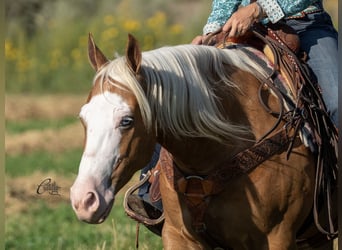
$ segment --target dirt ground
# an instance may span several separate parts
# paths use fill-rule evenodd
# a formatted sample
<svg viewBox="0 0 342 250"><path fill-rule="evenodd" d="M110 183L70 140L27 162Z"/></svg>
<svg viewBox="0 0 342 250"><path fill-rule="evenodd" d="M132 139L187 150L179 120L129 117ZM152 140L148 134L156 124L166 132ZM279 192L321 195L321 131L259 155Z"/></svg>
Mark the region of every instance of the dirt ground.
<svg viewBox="0 0 342 250"><path fill-rule="evenodd" d="M10 135L6 134L5 149L7 155L27 154L36 150L46 151L51 152L61 152L75 148L83 146L84 135L83 128L80 123L76 123L67 126L61 129L46 129L39 131L35 130L33 131L29 131L19 134L14 135Z"/></svg>
<svg viewBox="0 0 342 250"><path fill-rule="evenodd" d="M24 212L38 199L46 200L50 207L62 202L69 202L69 190L75 178L69 178L52 172L48 173L35 172L32 175L13 178L6 176L5 183L5 215ZM22 122L29 119L57 119L69 116L77 116L81 106L85 103L86 96L62 95L34 96L11 95L7 95L5 102L5 116L7 120ZM76 118L74 123L58 129L47 128L42 130L29 130L22 133L10 135L6 132L5 139L5 149L6 155L28 154L36 150L51 152L61 152L82 146L83 145L84 135L84 129L79 121ZM58 192L61 195L50 195L46 192L42 194L37 194L38 185L47 178L51 178L60 188ZM138 180L137 176L119 193L124 193L126 189Z"/></svg>
<svg viewBox="0 0 342 250"><path fill-rule="evenodd" d="M5 148L6 154L12 155L17 154L29 153L35 150L42 150L52 152L61 152L67 149L78 147L83 144L84 133L81 124L77 119L78 114L85 101L86 96L60 95L35 96L31 95L26 96L22 95L11 95L6 96L5 105L5 119L8 121L22 122L26 120L32 120L37 119L41 120L48 119L56 119L67 117L75 117L75 123L64 127L60 129L53 129L47 128L43 130L30 130L19 134L11 135L6 132Z"/></svg>
<svg viewBox="0 0 342 250"><path fill-rule="evenodd" d="M29 119L56 119L61 118L67 116L73 116L77 117L81 107L85 103L87 96L86 94L82 95L18 95L13 94L5 96L5 119L9 121L23 121Z"/></svg>
<svg viewBox="0 0 342 250"><path fill-rule="evenodd" d="M46 173L36 172L31 175L27 176L12 178L7 177L5 180L5 215L8 216L18 213L23 213L29 210L31 210L38 200L44 200L48 206L52 207L57 205L63 202L68 203L70 202L69 195L69 189L71 186L73 181L71 178L67 178L63 176L56 175L55 173ZM47 192L49 191L43 192L43 189L37 193L38 186L47 178L51 178L52 182L55 182L58 187L58 194L52 195Z"/></svg>
<svg viewBox="0 0 342 250"><path fill-rule="evenodd" d="M32 206L37 199L41 199L46 200L50 207L63 202L69 202L69 189L72 184L73 179L58 175L55 173L46 173L36 172L31 175L13 178L6 176L5 183L5 212L6 216L11 214L24 212ZM5 99L5 117L7 121L22 122L26 120L43 119L56 119L73 116L77 117L81 106L85 103L86 95L81 96L67 95L46 95L42 96L26 95L7 95ZM22 133L11 135L6 132L5 139L5 149L6 155L28 154L36 150L52 152L62 152L77 147L83 144L83 129L79 121L76 118L74 123L58 129L47 128L42 130L29 130ZM37 189L39 184L48 177L60 187L58 190L59 195L50 195L46 192L37 195Z"/></svg>

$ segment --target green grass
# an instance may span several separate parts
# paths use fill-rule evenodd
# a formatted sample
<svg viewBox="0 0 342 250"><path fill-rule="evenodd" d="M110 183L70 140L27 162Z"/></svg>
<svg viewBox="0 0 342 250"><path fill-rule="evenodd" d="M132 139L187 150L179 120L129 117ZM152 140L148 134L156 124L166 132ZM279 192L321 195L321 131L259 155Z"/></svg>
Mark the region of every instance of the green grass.
<svg viewBox="0 0 342 250"><path fill-rule="evenodd" d="M111 214L103 224L97 225L91 225L78 221L69 203L62 201L56 206L50 207L47 201L37 198L34 200L25 200L28 209L21 213L12 214L6 218L6 236L5 249L21 249L25 250L56 249L84 250L99 249L105 250L110 249L118 250L135 249L135 235L136 223L125 215L122 204L122 194L119 194L116 200L113 208ZM78 170L78 167L82 152L82 148L61 153L35 152L27 155L9 156L6 157L6 173L8 177L29 176L37 171L42 172L55 172L68 178L75 177ZM162 249L161 239L150 232L141 225L140 234L140 249Z"/></svg>
<svg viewBox="0 0 342 250"><path fill-rule="evenodd" d="M26 176L35 172L35 171L39 171L44 173L53 171L59 174L62 174L68 176L74 176L78 173L78 168L82 153L83 150L80 148L61 153L55 153L43 151L34 152L26 155L13 155L15 156L8 155L5 160L6 168L5 167L6 174L12 177L22 176Z"/></svg>
<svg viewBox="0 0 342 250"><path fill-rule="evenodd" d="M41 130L47 128L53 129L57 129L76 122L77 120L78 122L77 117L73 116L71 117L66 117L58 119L48 119L50 120L42 119L43 120L32 119L26 120L22 122L14 121L6 121L6 131L11 134L13 134L25 132L29 130Z"/></svg>
<svg viewBox="0 0 342 250"><path fill-rule="evenodd" d="M14 198L25 202L25 209L20 212L14 212L8 211L10 215L6 217L5 224L5 249L12 250L38 250L42 249L49 250L101 250L118 250L135 249L136 227L136 222L127 217L122 206L123 195L120 193L117 195L116 200L110 215L105 222L99 225L91 225L79 221L71 207L70 203L62 199L59 201L54 198L53 204L39 196L35 195L35 189L27 196ZM67 178L72 179L76 176L83 149L79 148L61 152L35 151L27 154L13 155L7 155L5 160L6 166L6 175L8 179L19 177L27 176L29 182L30 175L37 172L46 173L54 172L60 176L59 178ZM49 128L54 129L58 129L67 125L75 121L76 118L66 117L58 120L35 120L31 119L23 121L11 122L7 122L7 132L19 135L23 132L31 130L39 130ZM140 228L140 245L139 249L162 249L161 238L155 235L142 226Z"/></svg>
<svg viewBox="0 0 342 250"><path fill-rule="evenodd" d="M24 214L18 214L11 216L6 219L5 249L10 250L14 250L18 249L23 250L38 250L42 249L47 250L51 249L56 250L62 249L69 250L90 250L101 249L105 250L109 249L118 250L135 249L135 233L136 223L125 215L122 206L122 196L116 203L113 208L111 214L103 224L95 225L91 225L78 221L70 205L66 203L62 203L54 208L49 207L44 201L36 201L30 210ZM153 234L141 226L140 233L140 249L162 249L161 238Z"/></svg>

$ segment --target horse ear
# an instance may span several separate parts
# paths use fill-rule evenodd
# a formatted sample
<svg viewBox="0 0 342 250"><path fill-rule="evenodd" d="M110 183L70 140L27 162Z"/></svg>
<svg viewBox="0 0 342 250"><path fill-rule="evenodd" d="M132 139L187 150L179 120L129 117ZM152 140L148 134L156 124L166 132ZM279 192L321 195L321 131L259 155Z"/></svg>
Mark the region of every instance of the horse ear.
<svg viewBox="0 0 342 250"><path fill-rule="evenodd" d="M91 33L89 33L88 42L88 54L89 60L92 66L95 70L96 71L103 65L108 62L108 60L103 54L101 51L96 45L94 41L93 37Z"/></svg>
<svg viewBox="0 0 342 250"><path fill-rule="evenodd" d="M138 41L130 34L128 34L128 41L126 49L126 60L128 65L133 72L137 74L140 72L141 65L141 61L142 55L139 46Z"/></svg>

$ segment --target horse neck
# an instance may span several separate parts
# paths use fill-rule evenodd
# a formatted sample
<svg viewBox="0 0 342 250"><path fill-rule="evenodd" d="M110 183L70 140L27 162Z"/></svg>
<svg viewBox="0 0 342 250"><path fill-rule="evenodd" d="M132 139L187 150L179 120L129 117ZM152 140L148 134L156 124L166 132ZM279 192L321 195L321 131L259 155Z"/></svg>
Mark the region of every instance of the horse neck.
<svg viewBox="0 0 342 250"><path fill-rule="evenodd" d="M254 144L254 141L264 135L275 122L276 119L267 113L260 104L258 98L258 89L260 85L259 81L252 75L241 70L237 70L232 73L232 78L239 84L241 92L236 93L233 97L232 95L227 96L227 92L223 89L218 89L216 93L222 101L221 104L225 113L224 115L228 117L230 121L243 126L249 126L252 132L245 138L249 140L233 140L227 144L204 138L189 138L177 139L167 134L162 134L158 139L160 143L165 148L173 155L175 163L184 173L202 175L208 174L230 160L233 156ZM269 96L269 106L275 109L277 108L277 101L275 97Z"/></svg>

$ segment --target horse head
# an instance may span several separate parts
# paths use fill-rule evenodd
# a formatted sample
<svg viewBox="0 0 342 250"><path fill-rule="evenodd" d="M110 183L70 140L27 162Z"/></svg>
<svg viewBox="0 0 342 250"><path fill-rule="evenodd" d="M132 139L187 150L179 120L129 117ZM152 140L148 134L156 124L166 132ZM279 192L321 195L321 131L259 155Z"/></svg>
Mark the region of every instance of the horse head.
<svg viewBox="0 0 342 250"><path fill-rule="evenodd" d="M126 80L119 72L115 72L115 66L111 67L111 72L110 76L106 73L112 62L107 59L96 45L91 35L89 35L88 48L88 55L92 66L96 72L96 76L86 104L81 109L79 116L85 130L85 139L83 155L79 167L78 175L71 189L70 196L73 208L80 220L90 223L101 223L106 219L114 203L115 195L129 180L137 170L147 164L151 158L155 142L153 137L148 134L136 98L124 84ZM140 75L141 53L137 42L133 36L129 35L125 59L125 64L133 78L138 79ZM151 154L145 153L150 151Z"/></svg>

